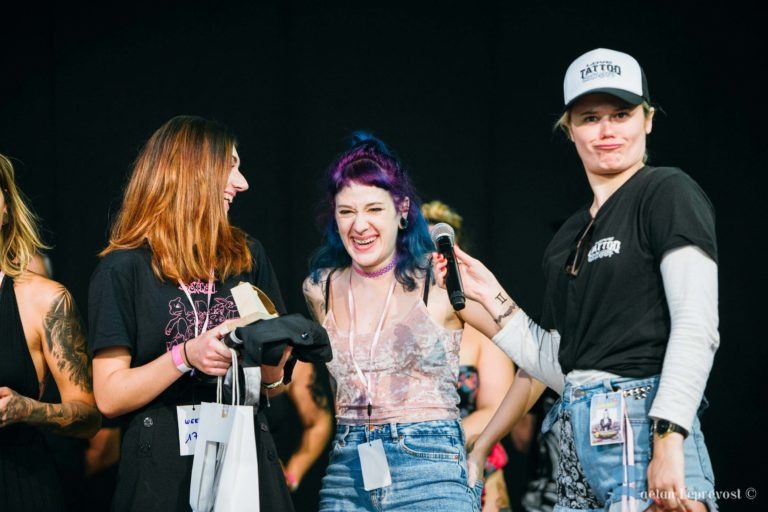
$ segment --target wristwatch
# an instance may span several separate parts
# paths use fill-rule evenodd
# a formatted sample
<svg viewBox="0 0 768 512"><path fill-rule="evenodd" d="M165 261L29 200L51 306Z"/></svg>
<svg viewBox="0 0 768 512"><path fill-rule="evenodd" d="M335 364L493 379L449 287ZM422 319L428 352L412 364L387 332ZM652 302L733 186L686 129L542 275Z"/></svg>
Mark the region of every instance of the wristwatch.
<svg viewBox="0 0 768 512"><path fill-rule="evenodd" d="M680 426L674 423L667 420L661 419L655 419L653 425L653 432L661 438L665 437L671 433L675 432L681 434L684 439L688 437L689 432Z"/></svg>

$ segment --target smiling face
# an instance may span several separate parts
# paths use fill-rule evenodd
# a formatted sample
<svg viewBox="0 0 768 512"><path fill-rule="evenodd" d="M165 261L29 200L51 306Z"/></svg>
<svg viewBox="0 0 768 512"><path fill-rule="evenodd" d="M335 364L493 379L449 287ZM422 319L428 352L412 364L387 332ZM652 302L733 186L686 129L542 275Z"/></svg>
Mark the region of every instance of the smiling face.
<svg viewBox="0 0 768 512"><path fill-rule="evenodd" d="M339 235L346 250L357 267L368 272L376 271L390 263L395 256L399 222L401 218L407 214L409 202L407 197L399 207L396 206L390 193L382 188L352 182L337 193L335 200L335 219Z"/></svg>
<svg viewBox="0 0 768 512"><path fill-rule="evenodd" d="M240 170L240 161L239 154L234 146L232 150L231 165L224 194L225 211L228 212L233 201L238 192L242 192L248 189L248 183Z"/></svg>
<svg viewBox="0 0 768 512"><path fill-rule="evenodd" d="M653 108L647 115L641 105L633 106L613 96L605 94L589 94L576 101L570 110L570 122L568 129L587 173L593 175L606 176L620 174L626 171L634 172L642 167L646 146L646 135L650 133L652 128Z"/></svg>

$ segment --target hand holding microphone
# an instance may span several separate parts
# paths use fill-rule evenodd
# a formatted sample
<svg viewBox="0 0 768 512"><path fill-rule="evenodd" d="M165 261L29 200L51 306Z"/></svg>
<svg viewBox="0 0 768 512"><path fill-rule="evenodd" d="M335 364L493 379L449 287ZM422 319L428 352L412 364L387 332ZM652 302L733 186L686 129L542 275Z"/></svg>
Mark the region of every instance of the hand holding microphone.
<svg viewBox="0 0 768 512"><path fill-rule="evenodd" d="M503 289L494 275L483 263L467 254L453 243L453 230L449 224L439 223L432 230L432 238L437 248L438 255L435 262L435 272L439 283L441 275L445 275L445 282L443 286L448 292L455 310L464 308L466 297L483 304L490 312L496 302L506 302L509 297ZM457 308L453 301L454 295L459 296L460 292L461 306Z"/></svg>
<svg viewBox="0 0 768 512"><path fill-rule="evenodd" d="M453 228L446 223L437 223L432 229L431 237L436 247L437 251L446 261L447 272L445 280L445 286L454 310L458 311L464 309L465 305L465 296L460 273L454 252L455 233Z"/></svg>

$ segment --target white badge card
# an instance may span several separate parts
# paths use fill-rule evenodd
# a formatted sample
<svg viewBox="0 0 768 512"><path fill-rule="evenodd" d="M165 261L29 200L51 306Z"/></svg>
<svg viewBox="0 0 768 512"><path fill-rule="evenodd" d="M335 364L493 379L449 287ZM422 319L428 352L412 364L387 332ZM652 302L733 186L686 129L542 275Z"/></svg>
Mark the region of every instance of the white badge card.
<svg viewBox="0 0 768 512"><path fill-rule="evenodd" d="M199 406L189 405L184 406L177 406L177 412L180 452L180 456L185 456L194 455L196 442L198 433L200 408Z"/></svg>
<svg viewBox="0 0 768 512"><path fill-rule="evenodd" d="M625 438L624 425L623 419L624 415L624 402L622 392L613 392L611 393L597 394L592 397L590 408L590 419L591 445L595 446L608 444L623 443Z"/></svg>
<svg viewBox="0 0 768 512"><path fill-rule="evenodd" d="M391 475L381 439L377 439L370 442L365 442L358 445L358 449L361 465L364 487L367 492L373 490L391 485Z"/></svg>

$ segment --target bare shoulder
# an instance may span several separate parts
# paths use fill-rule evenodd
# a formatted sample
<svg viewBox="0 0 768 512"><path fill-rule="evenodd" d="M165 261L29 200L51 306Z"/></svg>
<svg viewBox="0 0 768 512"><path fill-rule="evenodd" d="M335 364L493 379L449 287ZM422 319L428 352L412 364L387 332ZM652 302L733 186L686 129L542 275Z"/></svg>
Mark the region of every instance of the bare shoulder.
<svg viewBox="0 0 768 512"><path fill-rule="evenodd" d="M50 311L55 308L63 301L71 303L72 299L70 293L63 285L58 282L43 276L34 272L27 271L17 278L15 282L15 289L20 309L30 310L44 316Z"/></svg>
<svg viewBox="0 0 768 512"><path fill-rule="evenodd" d="M316 282L312 275L307 276L303 282L302 286L302 290L306 300L309 301L318 299L323 297L324 278L327 278L327 271L323 270Z"/></svg>
<svg viewBox="0 0 768 512"><path fill-rule="evenodd" d="M428 309L433 319L445 328L454 330L462 328L463 322L452 307L447 291L439 286L434 285L430 285L428 300Z"/></svg>

